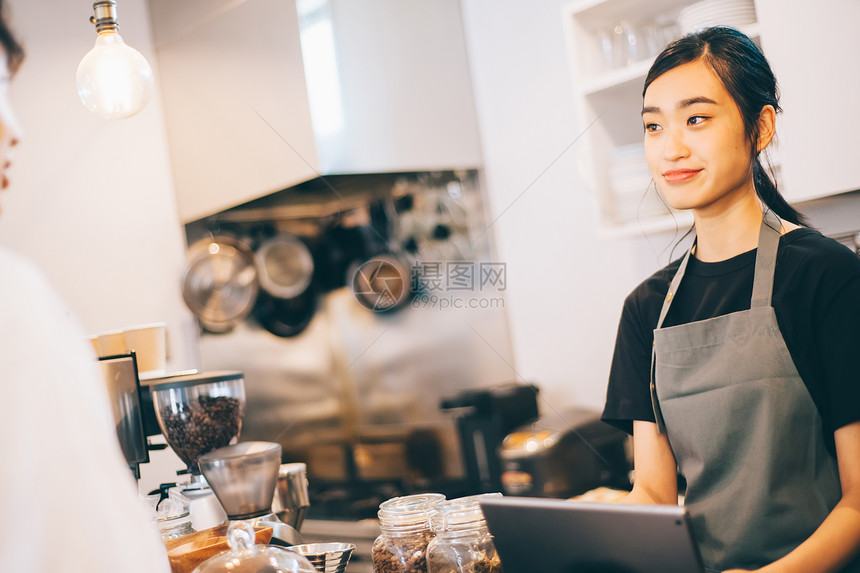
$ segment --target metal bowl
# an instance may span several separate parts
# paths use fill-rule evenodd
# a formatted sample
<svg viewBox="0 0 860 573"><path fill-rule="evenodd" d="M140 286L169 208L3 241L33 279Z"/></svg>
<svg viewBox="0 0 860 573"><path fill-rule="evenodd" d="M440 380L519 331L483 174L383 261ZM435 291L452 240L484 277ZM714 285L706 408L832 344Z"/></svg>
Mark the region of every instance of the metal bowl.
<svg viewBox="0 0 860 573"><path fill-rule="evenodd" d="M356 547L354 544L346 543L328 542L330 543L318 543L299 545L295 545L287 548L288 550L296 552L302 555L308 559L317 571L321 573L344 573L352 553Z"/></svg>

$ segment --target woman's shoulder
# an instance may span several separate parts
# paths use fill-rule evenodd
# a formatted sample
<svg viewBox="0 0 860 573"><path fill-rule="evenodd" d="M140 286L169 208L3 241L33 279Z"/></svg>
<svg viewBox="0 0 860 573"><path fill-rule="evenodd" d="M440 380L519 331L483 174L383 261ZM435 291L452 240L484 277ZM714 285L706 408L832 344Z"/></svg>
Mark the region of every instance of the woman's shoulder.
<svg viewBox="0 0 860 573"><path fill-rule="evenodd" d="M773 303L779 315L785 319L788 315L813 317L817 320L836 308L846 312L852 308L857 309L859 299L857 293L860 289L860 257L849 248L815 230L802 228L787 233L783 236L775 270Z"/></svg>
<svg viewBox="0 0 860 573"><path fill-rule="evenodd" d="M791 274L802 272L826 283L846 283L860 278L860 257L848 247L816 230L808 228L798 228L782 236L777 269L781 266Z"/></svg>

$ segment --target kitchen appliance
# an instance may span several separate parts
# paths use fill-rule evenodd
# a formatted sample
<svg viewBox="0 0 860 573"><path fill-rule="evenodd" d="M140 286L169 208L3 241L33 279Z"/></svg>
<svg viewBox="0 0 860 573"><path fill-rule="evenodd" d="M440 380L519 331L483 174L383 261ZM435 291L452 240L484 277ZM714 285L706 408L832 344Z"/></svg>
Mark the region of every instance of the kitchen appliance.
<svg viewBox="0 0 860 573"><path fill-rule="evenodd" d="M229 521L250 520L253 525L273 528L272 543L287 545L301 544L302 540L297 530L283 522L272 512L272 504L279 472L281 457L281 445L270 442L244 442L211 451L199 457L198 462L200 468L226 513Z"/></svg>
<svg viewBox="0 0 860 573"><path fill-rule="evenodd" d="M503 471L501 475L502 490L506 495L533 497L571 497L601 486L629 490L631 486L629 476L632 466L627 451L629 438L626 433L601 421L599 412L580 408L573 408L559 412L549 412L533 422L518 428L505 437L500 450Z"/></svg>
<svg viewBox="0 0 860 573"><path fill-rule="evenodd" d="M190 480L177 486L181 493L190 500L190 511L194 528L200 530L216 526L224 520L225 514L200 471L197 463L199 456L212 450L236 442L241 431L245 405L244 374L236 371L216 371L183 373L147 380L147 384L141 387L144 430L147 436L163 434L168 445L187 466L183 473L190 474ZM161 490L170 488L176 484L163 484Z"/></svg>
<svg viewBox="0 0 860 573"><path fill-rule="evenodd" d="M140 404L140 386L135 352L99 358L100 368L107 387L120 446L129 467L136 478L140 478L139 464L149 462L149 454L143 427Z"/></svg>
<svg viewBox="0 0 860 573"><path fill-rule="evenodd" d="M310 506L307 478L307 468L305 463L281 464L278 473L277 484L272 506L272 510L280 520L299 531Z"/></svg>
<svg viewBox="0 0 860 573"><path fill-rule="evenodd" d="M440 406L444 410L452 411L456 418L469 492L475 494L501 491L502 471L498 451L506 434L521 424L538 417L537 397L540 390L535 385L510 384L483 389L469 390L442 400Z"/></svg>

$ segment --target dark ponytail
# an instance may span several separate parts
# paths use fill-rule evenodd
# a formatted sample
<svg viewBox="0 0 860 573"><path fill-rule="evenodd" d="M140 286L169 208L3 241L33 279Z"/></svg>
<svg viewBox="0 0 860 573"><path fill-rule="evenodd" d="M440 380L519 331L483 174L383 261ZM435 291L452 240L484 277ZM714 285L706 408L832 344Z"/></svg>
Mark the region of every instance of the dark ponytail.
<svg viewBox="0 0 860 573"><path fill-rule="evenodd" d="M807 218L791 206L780 193L776 183L762 165L757 147L759 137L758 120L762 109L770 104L776 112L780 112L778 86L770 65L758 46L747 36L732 28L718 26L704 29L684 36L669 44L656 59L646 77L643 90L643 97L651 83L663 74L681 65L701 59L714 71L739 109L744 123L745 135L750 146L750 168L755 190L762 202L780 218L796 224L808 226Z"/></svg>
<svg viewBox="0 0 860 573"><path fill-rule="evenodd" d="M9 26L6 13L7 9L4 2L0 0L0 45L5 53L7 61L8 70L12 75L16 72L24 58L24 52L22 47L13 34Z"/></svg>

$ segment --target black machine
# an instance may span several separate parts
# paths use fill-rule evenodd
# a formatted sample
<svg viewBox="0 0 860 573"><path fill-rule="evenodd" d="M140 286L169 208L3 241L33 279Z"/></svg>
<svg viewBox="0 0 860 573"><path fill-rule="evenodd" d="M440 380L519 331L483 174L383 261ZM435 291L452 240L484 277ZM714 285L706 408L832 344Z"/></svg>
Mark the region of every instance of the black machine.
<svg viewBox="0 0 860 573"><path fill-rule="evenodd" d="M466 391L441 401L440 408L454 413L460 438L468 490L474 494L501 491L501 481L502 469L499 457L499 450L506 435L515 428L538 417L537 397L540 391L535 385L509 384L483 389Z"/></svg>
<svg viewBox="0 0 860 573"><path fill-rule="evenodd" d="M516 429L504 439L500 452L503 467L502 490L506 495L536 497L568 497L582 494L592 489L603 487L628 491L631 486L629 475L632 465L628 449L629 437L625 432L601 421L599 412L581 408L568 408L549 412L537 419Z"/></svg>

